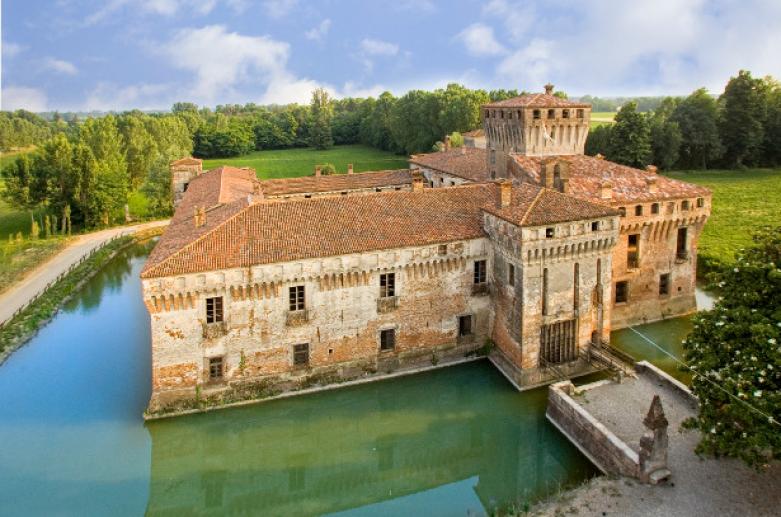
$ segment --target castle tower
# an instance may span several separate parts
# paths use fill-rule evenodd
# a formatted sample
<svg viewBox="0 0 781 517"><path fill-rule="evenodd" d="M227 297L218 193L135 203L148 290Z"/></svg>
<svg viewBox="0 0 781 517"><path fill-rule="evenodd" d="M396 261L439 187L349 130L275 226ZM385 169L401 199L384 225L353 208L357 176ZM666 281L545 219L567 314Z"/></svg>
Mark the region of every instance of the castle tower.
<svg viewBox="0 0 781 517"><path fill-rule="evenodd" d="M178 205L182 198L184 193L187 189L189 182L198 175L202 173L202 160L190 157L187 157L170 162L169 168L171 175L171 183L174 208Z"/></svg>
<svg viewBox="0 0 781 517"><path fill-rule="evenodd" d="M569 101L553 95L553 85L549 84L545 86L545 93L525 95L488 104L482 106L483 125L486 137L487 165L492 178L508 178L507 164L509 152L532 156L549 156L583 154L585 143L589 128L591 108L589 104Z"/></svg>

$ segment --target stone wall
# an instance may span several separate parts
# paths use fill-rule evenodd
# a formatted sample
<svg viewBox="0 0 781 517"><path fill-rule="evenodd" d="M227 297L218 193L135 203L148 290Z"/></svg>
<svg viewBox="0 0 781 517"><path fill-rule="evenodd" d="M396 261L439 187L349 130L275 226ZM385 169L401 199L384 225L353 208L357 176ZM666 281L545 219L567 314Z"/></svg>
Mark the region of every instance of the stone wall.
<svg viewBox="0 0 781 517"><path fill-rule="evenodd" d="M196 164L173 164L170 166L173 201L174 207L175 207L179 204L190 181L198 175L202 173L202 167L201 163Z"/></svg>
<svg viewBox="0 0 781 517"><path fill-rule="evenodd" d="M251 392L295 389L308 382L334 382L380 371L391 371L413 365L430 365L447 358L462 357L482 347L490 333L490 300L486 293L473 293L474 260L490 260L486 238L447 244L352 255L156 279L143 279L144 297L152 319L152 411L194 398L197 385L205 397L238 389ZM206 298L223 297L224 322L206 324ZM290 286L304 286L306 309L291 316L288 294ZM383 273L395 273L395 298L380 300L379 276ZM293 365L293 345L309 343L309 364L303 368ZM219 382L209 381L209 358L222 357L225 377ZM393 351L380 351L380 331L394 328L397 339ZM459 316L471 316L472 334L459 337Z"/></svg>
<svg viewBox="0 0 781 517"><path fill-rule="evenodd" d="M549 389L548 405L546 415L549 420L598 467L604 472L633 477L639 477L639 455L571 398L571 394L612 381L600 381L579 389L575 388L569 380L551 385Z"/></svg>
<svg viewBox="0 0 781 517"><path fill-rule="evenodd" d="M472 181L436 170L422 167L415 165L414 168L418 168L424 176L426 183L433 188L453 186L470 183L474 183Z"/></svg>

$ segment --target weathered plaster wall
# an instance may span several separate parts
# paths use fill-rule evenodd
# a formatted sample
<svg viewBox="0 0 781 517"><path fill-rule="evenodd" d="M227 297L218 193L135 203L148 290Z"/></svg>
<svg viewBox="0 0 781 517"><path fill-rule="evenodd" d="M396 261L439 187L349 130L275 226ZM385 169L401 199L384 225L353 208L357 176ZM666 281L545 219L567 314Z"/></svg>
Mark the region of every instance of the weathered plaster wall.
<svg viewBox="0 0 781 517"><path fill-rule="evenodd" d="M460 177L432 169L424 168L421 167L420 170L423 174L425 179L429 186L435 188L461 185L462 184L473 183L473 182ZM417 164L414 168L418 168Z"/></svg>
<svg viewBox="0 0 781 517"><path fill-rule="evenodd" d="M393 370L415 361L433 362L432 354L461 354L479 348L490 334L489 297L472 295L473 261L489 257L486 238L450 243L442 254L439 245L269 265L169 278L143 280L144 296L152 317L153 392L150 410L183 398L192 398L197 383L207 391L224 390L232 382L272 378L276 381L298 379L317 374L327 374L342 378L354 377L364 371ZM305 285L307 321L294 325L288 324L288 288L295 285ZM378 311L379 275L388 272L395 272L397 307L387 312ZM206 297L223 296L225 321L223 325L205 325ZM208 357L224 356L225 382L214 385L208 384ZM310 367L301 369L293 367L293 344L310 343ZM390 328L396 329L396 348L392 351L380 351L379 332ZM458 317L462 315L473 315L473 336L458 338Z"/></svg>
<svg viewBox="0 0 781 517"><path fill-rule="evenodd" d="M186 186L190 181L202 172L202 166L193 164L194 165L175 165L170 167L173 199L174 206L177 206L181 200L184 194Z"/></svg>

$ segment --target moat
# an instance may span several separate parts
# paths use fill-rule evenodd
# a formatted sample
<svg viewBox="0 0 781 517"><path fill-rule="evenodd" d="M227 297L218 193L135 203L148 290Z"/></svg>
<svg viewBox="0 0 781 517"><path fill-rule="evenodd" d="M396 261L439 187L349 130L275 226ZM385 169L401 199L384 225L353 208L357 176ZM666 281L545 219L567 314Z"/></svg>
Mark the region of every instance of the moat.
<svg viewBox="0 0 781 517"><path fill-rule="evenodd" d="M138 275L152 243L132 247L114 259L35 338L0 366L0 515L61 514L164 514L227 513L282 515L399 515L403 514L452 515L480 514L512 503L521 508L599 473L545 418L546 389L518 393L488 362L482 361L401 378L254 405L144 424L141 416L149 397L149 319L141 299ZM672 350L689 327L686 318L640 327L640 331ZM614 342L636 356L662 360L629 329L615 335Z"/></svg>

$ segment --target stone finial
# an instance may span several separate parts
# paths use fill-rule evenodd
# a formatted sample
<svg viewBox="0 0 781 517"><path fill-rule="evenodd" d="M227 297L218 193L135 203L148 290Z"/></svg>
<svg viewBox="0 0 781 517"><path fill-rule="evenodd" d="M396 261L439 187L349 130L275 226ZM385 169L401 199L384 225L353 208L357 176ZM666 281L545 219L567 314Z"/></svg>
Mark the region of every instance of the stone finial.
<svg viewBox="0 0 781 517"><path fill-rule="evenodd" d="M656 178L652 178L646 178L646 182L650 193L657 193L658 191L658 183Z"/></svg>
<svg viewBox="0 0 781 517"><path fill-rule="evenodd" d="M667 467L668 436L667 432L668 422L664 413L659 395L654 395L650 408L643 422L647 428L640 440L639 463L640 470L639 474L642 482L656 484L669 478L671 473Z"/></svg>
<svg viewBox="0 0 781 517"><path fill-rule="evenodd" d="M318 179L321 175L321 165L320 167L319 165L315 167L315 177L318 177Z"/></svg>
<svg viewBox="0 0 781 517"><path fill-rule="evenodd" d="M353 174L354 172L353 168L353 164L351 163L347 165L347 173L349 174Z"/></svg>
<svg viewBox="0 0 781 517"><path fill-rule="evenodd" d="M505 208L510 206L512 197L512 181L508 179L504 179L499 182L500 190L500 207Z"/></svg>
<svg viewBox="0 0 781 517"><path fill-rule="evenodd" d="M554 85L550 83L549 83L544 86L545 90L545 93L548 95L552 95L554 91Z"/></svg>
<svg viewBox="0 0 781 517"><path fill-rule="evenodd" d="M595 155L594 158L600 160L604 160L605 156L600 153L599 153Z"/></svg>
<svg viewBox="0 0 781 517"><path fill-rule="evenodd" d="M450 135L445 135L444 140L444 150L446 151L450 150L451 144L451 139Z"/></svg>
<svg viewBox="0 0 781 517"><path fill-rule="evenodd" d="M658 170L657 166L650 164L646 166L646 171L652 174L656 174L658 171Z"/></svg>

